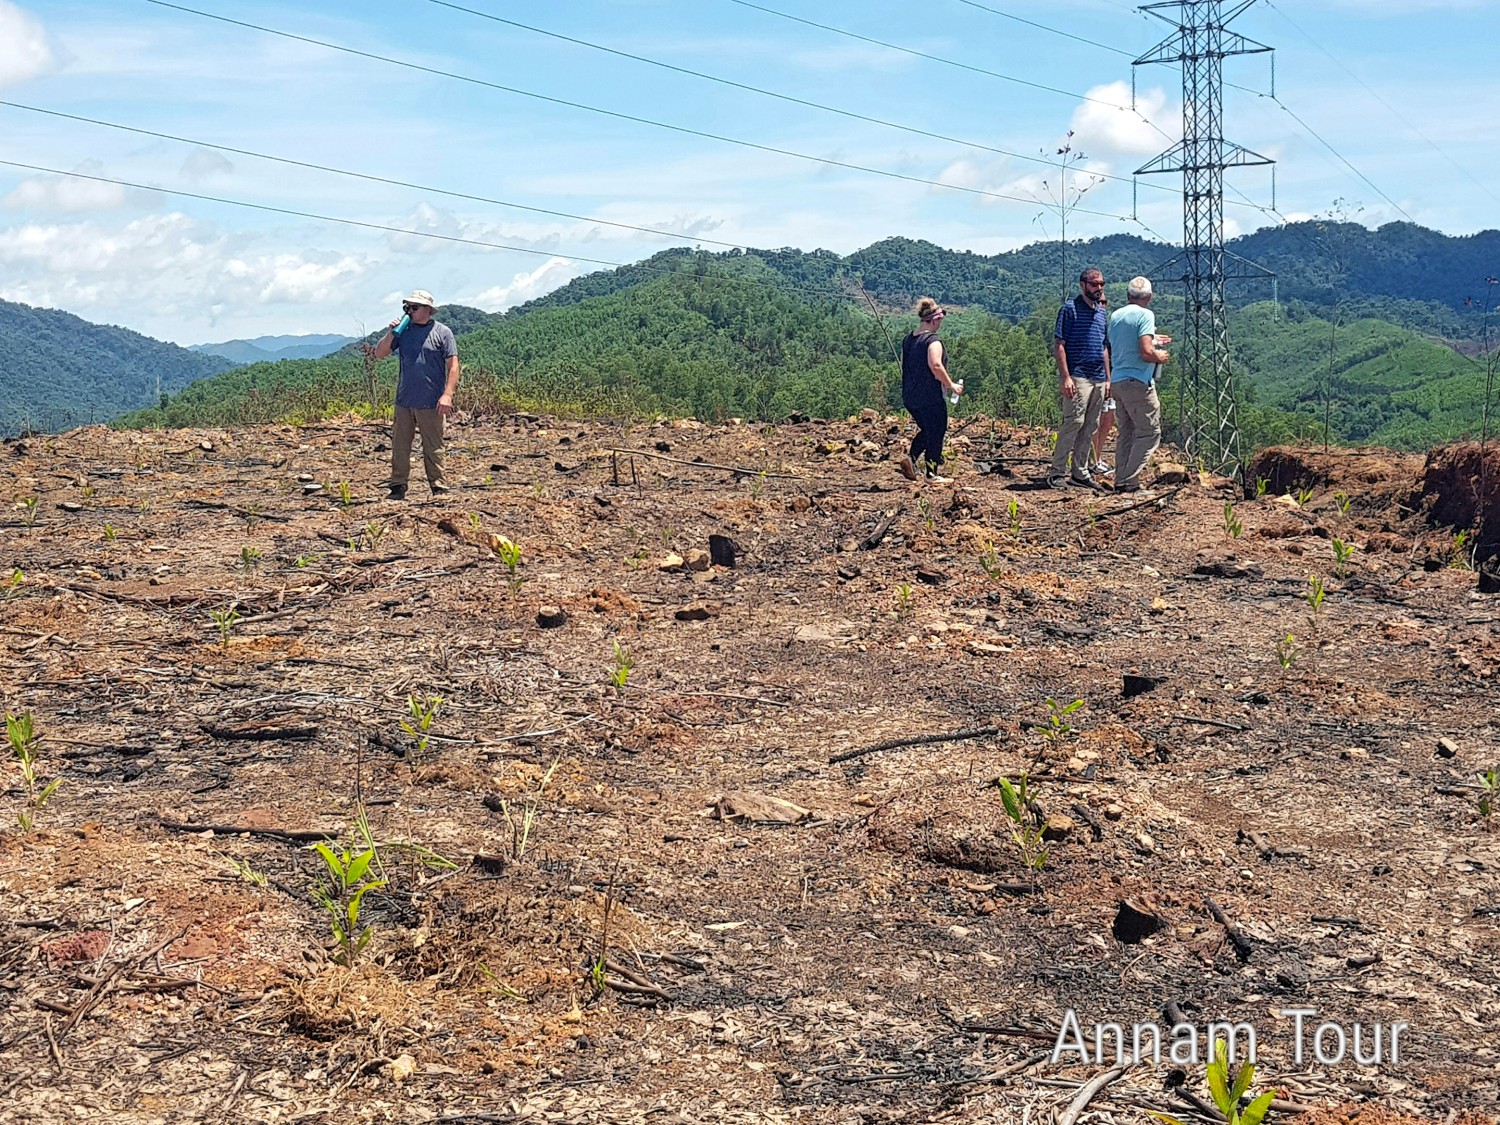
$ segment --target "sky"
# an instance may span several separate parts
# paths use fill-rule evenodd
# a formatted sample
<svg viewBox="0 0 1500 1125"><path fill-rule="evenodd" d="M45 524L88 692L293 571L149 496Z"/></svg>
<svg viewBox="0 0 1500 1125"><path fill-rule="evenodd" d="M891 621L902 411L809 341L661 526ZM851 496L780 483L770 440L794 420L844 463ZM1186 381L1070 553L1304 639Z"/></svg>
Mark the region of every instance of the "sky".
<svg viewBox="0 0 1500 1125"><path fill-rule="evenodd" d="M679 245L823 248L844 254L893 235L984 254L1041 240L1125 232L1181 242L1180 175L1131 176L1181 136L1181 75L1175 65L1131 65L1174 33L1174 24L1120 0L580 0L522 4L507 0L181 0L0 0L0 298L57 309L186 345L268 335L366 332L391 321L407 291L426 288L438 301L500 311L550 291L573 277ZM1493 96L1493 44L1500 41L1500 0L1258 0L1230 26L1248 40L1276 49L1225 60L1224 135L1277 164L1227 172L1226 236L1332 213L1371 225L1408 220L1455 235L1500 227L1500 119Z"/></svg>

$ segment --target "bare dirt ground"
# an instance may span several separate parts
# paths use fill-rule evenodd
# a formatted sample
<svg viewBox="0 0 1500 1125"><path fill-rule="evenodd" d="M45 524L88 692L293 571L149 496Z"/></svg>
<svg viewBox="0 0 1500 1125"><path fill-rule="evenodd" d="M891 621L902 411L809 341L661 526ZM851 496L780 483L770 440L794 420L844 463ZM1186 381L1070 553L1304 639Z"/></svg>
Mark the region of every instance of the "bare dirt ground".
<svg viewBox="0 0 1500 1125"><path fill-rule="evenodd" d="M1453 531L1421 522L1422 459L1379 454L1278 453L1273 490L1311 488L1301 507L1272 496L1235 502L1233 536L1213 480L1162 485L1156 501L1040 489L1044 436L972 423L959 435L957 483L919 488L893 471L900 426L888 418L777 427L583 423L524 417L452 428L447 497L384 500L384 433L361 422L220 432L115 433L99 428L5 444L0 583L0 687L6 712L33 715L41 780L62 779L31 830L0 835L0 1121L1043 1122L1106 1072L1081 1121L1143 1121L1148 1108L1211 1121L1176 1091L1206 1096L1202 1067L1046 1057L1069 1009L1087 1034L1097 1022L1245 1021L1260 1035L1256 1090L1279 1090L1274 1118L1378 1123L1489 1114L1500 1101L1500 841L1480 816L1478 772L1500 763L1500 601L1453 561ZM371 940L352 969L335 963L312 837L357 850L363 807L389 883L362 901ZM1035 877L1022 866L995 782L1030 767L1035 808L1056 838ZM1397 1060L1322 1062L1312 1052L1313 1025L1405 1024ZM0 767L5 824L27 804L15 758ZM736 565L696 569L713 533L735 541ZM408 701L443 700L419 752ZM521 546L514 591L495 535ZM1313 1009L1296 1061L1291 1008ZM874 744L959 732L969 737L878 749ZM1123 694L1124 673L1148 677L1142 694Z"/></svg>

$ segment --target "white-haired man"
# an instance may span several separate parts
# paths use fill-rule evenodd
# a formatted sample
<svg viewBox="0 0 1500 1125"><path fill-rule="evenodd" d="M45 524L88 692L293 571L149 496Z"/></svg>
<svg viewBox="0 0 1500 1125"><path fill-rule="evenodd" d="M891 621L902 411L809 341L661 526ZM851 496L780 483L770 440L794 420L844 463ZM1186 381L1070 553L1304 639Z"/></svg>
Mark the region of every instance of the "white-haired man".
<svg viewBox="0 0 1500 1125"><path fill-rule="evenodd" d="M1155 385L1161 366L1171 359L1163 347L1171 342L1169 336L1157 334L1154 314L1149 308L1153 295L1150 279L1138 275L1128 283L1127 304L1111 315L1108 331L1112 362L1112 390L1117 406L1116 469L1116 492L1133 493L1142 491L1140 476L1161 440L1161 409Z"/></svg>
<svg viewBox="0 0 1500 1125"><path fill-rule="evenodd" d="M413 434L420 432L425 473L434 496L450 491L444 479L444 418L451 413L461 371L453 332L434 318L435 308L432 293L418 289L403 301L403 318L393 321L387 334L378 342L372 355L378 360L395 352L399 357L399 373L393 420L390 500L405 500L407 490Z"/></svg>

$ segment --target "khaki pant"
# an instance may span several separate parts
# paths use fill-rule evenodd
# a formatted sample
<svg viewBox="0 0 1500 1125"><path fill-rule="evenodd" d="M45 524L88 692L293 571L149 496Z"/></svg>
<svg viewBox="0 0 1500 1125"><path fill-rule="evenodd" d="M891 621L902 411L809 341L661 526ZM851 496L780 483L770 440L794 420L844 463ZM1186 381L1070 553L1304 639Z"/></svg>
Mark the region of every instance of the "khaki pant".
<svg viewBox="0 0 1500 1125"><path fill-rule="evenodd" d="M444 421L437 409L414 409L395 406L394 412L390 485L405 486L409 479L411 451L414 433L420 432L425 475L430 485L444 484L444 460L443 449Z"/></svg>
<svg viewBox="0 0 1500 1125"><path fill-rule="evenodd" d="M1139 485L1139 477L1161 440L1161 410L1155 386L1133 379L1116 379L1111 387L1117 404L1116 423L1116 489Z"/></svg>
<svg viewBox="0 0 1500 1125"><path fill-rule="evenodd" d="M1092 444L1105 398L1104 382L1074 377L1075 395L1070 399L1060 395L1061 423L1049 475L1053 479L1067 474L1069 454L1072 454L1073 474L1080 477L1089 475L1092 467Z"/></svg>

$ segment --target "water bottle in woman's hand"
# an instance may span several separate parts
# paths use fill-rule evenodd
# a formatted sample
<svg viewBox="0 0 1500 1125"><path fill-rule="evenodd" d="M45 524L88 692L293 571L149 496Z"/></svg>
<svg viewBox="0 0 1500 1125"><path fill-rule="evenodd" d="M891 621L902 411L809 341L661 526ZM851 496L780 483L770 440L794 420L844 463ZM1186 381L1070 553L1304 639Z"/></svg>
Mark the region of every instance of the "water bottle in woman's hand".
<svg viewBox="0 0 1500 1125"><path fill-rule="evenodd" d="M953 405L957 405L960 397L963 391L963 381L953 382L952 387L950 400Z"/></svg>

